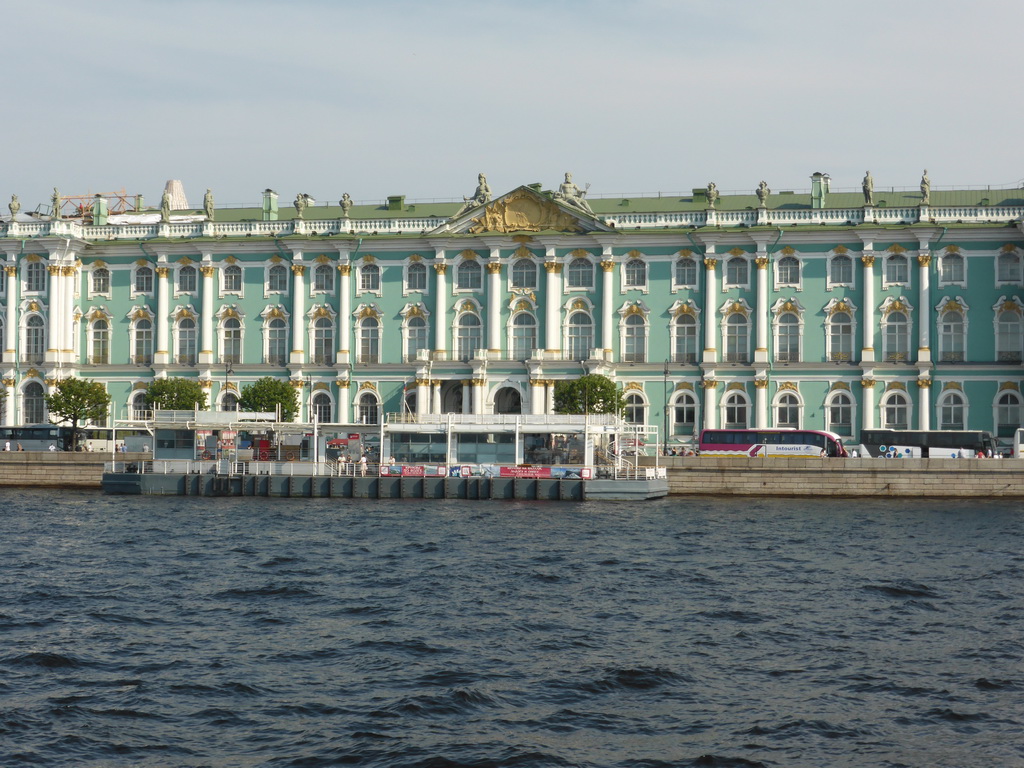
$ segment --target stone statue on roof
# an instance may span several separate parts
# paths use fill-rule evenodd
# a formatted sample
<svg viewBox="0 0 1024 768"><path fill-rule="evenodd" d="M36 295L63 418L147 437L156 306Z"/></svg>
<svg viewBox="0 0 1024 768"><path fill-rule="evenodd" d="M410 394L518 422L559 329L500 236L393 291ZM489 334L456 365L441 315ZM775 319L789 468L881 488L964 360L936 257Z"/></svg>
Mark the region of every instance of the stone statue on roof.
<svg viewBox="0 0 1024 768"><path fill-rule="evenodd" d="M11 216L11 220L14 221L17 215L21 208L21 205L17 195L16 194L12 194L10 202L8 206Z"/></svg>
<svg viewBox="0 0 1024 768"><path fill-rule="evenodd" d="M719 196L716 184L714 182L710 182L707 186L707 194L708 206L710 209L714 209Z"/></svg>
<svg viewBox="0 0 1024 768"><path fill-rule="evenodd" d="M171 202L171 198L169 190L165 188L161 200L160 209L161 223L170 223Z"/></svg>
<svg viewBox="0 0 1024 768"><path fill-rule="evenodd" d="M296 211L297 218L302 219L304 218L304 212L308 205L309 195L302 193L298 193L293 204Z"/></svg>
<svg viewBox="0 0 1024 768"><path fill-rule="evenodd" d="M762 180L757 188L756 193L760 206L763 207L766 205L766 200L771 191L766 181Z"/></svg>
<svg viewBox="0 0 1024 768"><path fill-rule="evenodd" d="M571 173L566 172L564 176L564 180L553 196L555 200L576 208L590 215L595 215L585 198L589 188L589 184L582 190L573 182Z"/></svg>
<svg viewBox="0 0 1024 768"><path fill-rule="evenodd" d="M350 209L351 209L353 204L349 193L345 192L339 202L342 212L343 218L348 218Z"/></svg>
<svg viewBox="0 0 1024 768"><path fill-rule="evenodd" d="M51 218L56 219L61 218L61 197L57 187L54 187L51 199Z"/></svg>
<svg viewBox="0 0 1024 768"><path fill-rule="evenodd" d="M209 221L213 221L215 217L214 198L211 189L208 188L204 196L203 207L206 217Z"/></svg>
<svg viewBox="0 0 1024 768"><path fill-rule="evenodd" d="M464 197L464 204L455 215L457 217L469 210L487 204L492 199L492 194L484 173L478 173L478 184L472 197L468 198Z"/></svg>
<svg viewBox="0 0 1024 768"><path fill-rule="evenodd" d="M922 195L921 205L929 205L930 199L930 181L927 170L925 169L921 180L920 187Z"/></svg>
<svg viewBox="0 0 1024 768"><path fill-rule="evenodd" d="M864 197L864 202L866 206L873 206L873 179L869 170L866 173L862 181L862 189Z"/></svg>

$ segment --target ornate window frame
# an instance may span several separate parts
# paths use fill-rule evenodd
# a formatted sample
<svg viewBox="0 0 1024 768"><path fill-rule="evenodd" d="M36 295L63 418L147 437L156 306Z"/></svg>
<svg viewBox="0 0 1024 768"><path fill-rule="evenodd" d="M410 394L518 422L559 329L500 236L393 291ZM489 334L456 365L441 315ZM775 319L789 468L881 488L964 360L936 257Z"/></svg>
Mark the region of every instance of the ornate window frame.
<svg viewBox="0 0 1024 768"><path fill-rule="evenodd" d="M428 295L430 291L430 269L427 261L419 254L411 254L403 263L403 273L402 278L403 292L403 296L407 296L414 293L424 296ZM417 274L422 272L423 276L423 288L413 287L410 283L410 273L415 265Z"/></svg>
<svg viewBox="0 0 1024 768"><path fill-rule="evenodd" d="M826 290L830 291L839 287L846 287L852 290L856 290L857 263L855 258L845 246L837 246L828 254L826 262ZM833 271L835 263L840 260L849 261L850 275L850 280L833 280Z"/></svg>
<svg viewBox="0 0 1024 768"><path fill-rule="evenodd" d="M781 363L796 363L804 361L805 309L796 298L791 298L785 299L779 297L770 309L773 339L773 361ZM782 323L781 318L785 315L794 315L796 319L797 342L796 359L783 359L780 354L780 344Z"/></svg>
<svg viewBox="0 0 1024 768"><path fill-rule="evenodd" d="M775 261L773 267L773 283L775 291L780 291L784 289L789 288L799 291L803 291L803 280L805 265L805 260L792 248L787 246L780 252L780 256ZM790 260L795 261L796 276L796 280L784 280L782 274L783 261Z"/></svg>
<svg viewBox="0 0 1024 768"><path fill-rule="evenodd" d="M625 258L619 263L620 279L620 295L633 291L638 291L644 294L648 294L650 289L650 268L649 259L638 250L632 250L626 254ZM635 281L638 275L642 277L642 282Z"/></svg>
<svg viewBox="0 0 1024 768"><path fill-rule="evenodd" d="M882 348L882 361L908 364L913 362L914 356L912 341L914 337L914 308L902 295L898 297L888 296L880 307L881 320L880 325ZM899 350L892 350L890 340L889 325L897 325L890 320L897 314L902 314L906 320L906 325L902 337L902 343L905 349L905 354Z"/></svg>
<svg viewBox="0 0 1024 768"><path fill-rule="evenodd" d="M699 291L700 283L700 277L699 260L694 252L688 249L682 249L676 254L676 258L672 262L671 289L673 293L683 289L694 291ZM682 282L678 281L679 275L680 262L687 262L693 269L693 282Z"/></svg>
<svg viewBox="0 0 1024 768"><path fill-rule="evenodd" d="M967 260L957 245L948 245L941 253L938 258L937 271L937 287L943 288L956 286L965 289L967 288ZM959 260L961 271L960 279L947 279L944 275L944 270L951 264L956 262L953 260Z"/></svg>

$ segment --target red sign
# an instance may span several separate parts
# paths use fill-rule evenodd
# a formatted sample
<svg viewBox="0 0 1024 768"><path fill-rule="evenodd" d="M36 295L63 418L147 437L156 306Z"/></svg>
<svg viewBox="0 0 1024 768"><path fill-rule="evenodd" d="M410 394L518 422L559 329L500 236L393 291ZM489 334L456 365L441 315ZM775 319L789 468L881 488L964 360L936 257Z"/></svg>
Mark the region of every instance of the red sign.
<svg viewBox="0 0 1024 768"><path fill-rule="evenodd" d="M503 466L499 470L499 477L538 478L551 478L551 471L550 467Z"/></svg>

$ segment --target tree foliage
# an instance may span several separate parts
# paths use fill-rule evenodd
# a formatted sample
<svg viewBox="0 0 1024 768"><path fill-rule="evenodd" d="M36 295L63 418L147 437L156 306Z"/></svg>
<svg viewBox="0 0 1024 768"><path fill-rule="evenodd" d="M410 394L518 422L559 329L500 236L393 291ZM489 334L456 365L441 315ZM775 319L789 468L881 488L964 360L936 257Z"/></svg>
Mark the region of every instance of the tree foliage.
<svg viewBox="0 0 1024 768"><path fill-rule="evenodd" d="M44 396L49 415L59 423L70 422L73 437L72 450L77 449L79 437L78 431L80 422L103 422L106 418L111 399L102 382L72 378L61 379L56 385L53 394Z"/></svg>
<svg viewBox="0 0 1024 768"><path fill-rule="evenodd" d="M145 397L146 406L153 409L174 410L207 410L207 393L198 380L172 377L165 379L158 379L149 384Z"/></svg>
<svg viewBox="0 0 1024 768"><path fill-rule="evenodd" d="M296 390L289 381L280 380L269 377L264 377L251 384L245 385L240 392L239 406L242 410L261 412L275 412L280 405L282 421L293 421L299 411L299 404Z"/></svg>
<svg viewBox="0 0 1024 768"><path fill-rule="evenodd" d="M559 381L555 386L554 397L554 408L556 413L565 414L618 414L623 410L625 403L621 392L613 381L605 376L597 374L586 374L576 379Z"/></svg>

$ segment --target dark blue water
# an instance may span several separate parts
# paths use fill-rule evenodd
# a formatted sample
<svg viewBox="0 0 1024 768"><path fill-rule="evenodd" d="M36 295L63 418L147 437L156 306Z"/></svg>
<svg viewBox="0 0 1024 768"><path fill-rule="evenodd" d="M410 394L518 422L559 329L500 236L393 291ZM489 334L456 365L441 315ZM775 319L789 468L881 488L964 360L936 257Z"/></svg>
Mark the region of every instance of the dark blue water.
<svg viewBox="0 0 1024 768"><path fill-rule="evenodd" d="M1017 502L742 501L672 499L657 503L609 504L167 499L5 491L0 516L0 764L15 766L374 766L431 768L533 766L1024 766L1024 505Z"/></svg>

